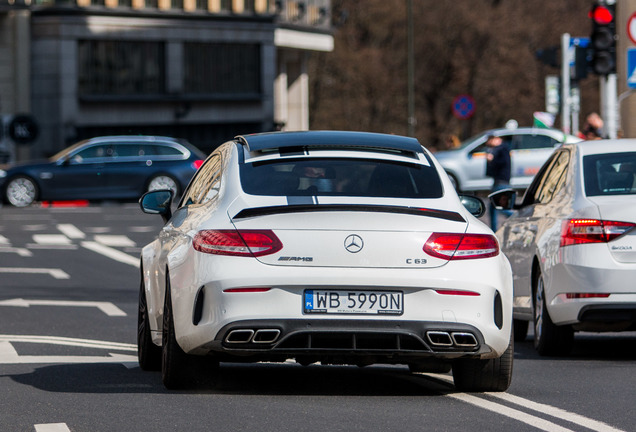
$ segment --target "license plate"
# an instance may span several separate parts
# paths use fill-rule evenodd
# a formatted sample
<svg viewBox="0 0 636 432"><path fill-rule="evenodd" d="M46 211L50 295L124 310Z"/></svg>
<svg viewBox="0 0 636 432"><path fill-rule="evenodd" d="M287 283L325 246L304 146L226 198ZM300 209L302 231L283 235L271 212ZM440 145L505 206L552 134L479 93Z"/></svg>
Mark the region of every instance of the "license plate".
<svg viewBox="0 0 636 432"><path fill-rule="evenodd" d="M401 315L403 312L403 292L389 291L361 291L355 290L351 291L337 290L305 290L304 295L304 312L308 314L378 314Z"/></svg>

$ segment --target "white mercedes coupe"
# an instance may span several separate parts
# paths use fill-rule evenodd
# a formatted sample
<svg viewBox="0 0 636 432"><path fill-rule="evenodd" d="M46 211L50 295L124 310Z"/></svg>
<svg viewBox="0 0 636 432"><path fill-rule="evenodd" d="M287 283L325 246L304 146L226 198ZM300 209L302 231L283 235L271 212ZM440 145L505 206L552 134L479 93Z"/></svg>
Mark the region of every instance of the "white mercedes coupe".
<svg viewBox="0 0 636 432"><path fill-rule="evenodd" d="M166 223L155 240L143 248L141 256L141 283L139 296L138 355L142 370L161 370L163 383L168 389L185 388L206 377L206 382L223 372L219 362L281 362L292 359L301 364L403 364L418 372L452 372L458 391L506 391L511 381L513 357L512 326L512 272L507 258L502 254L493 232L477 218L484 213L484 203L476 197L459 197L436 158L414 138L361 132L312 131L304 132L279 132L239 136L214 150L195 175L174 209L171 190L148 191L139 201L143 212L161 215Z"/></svg>

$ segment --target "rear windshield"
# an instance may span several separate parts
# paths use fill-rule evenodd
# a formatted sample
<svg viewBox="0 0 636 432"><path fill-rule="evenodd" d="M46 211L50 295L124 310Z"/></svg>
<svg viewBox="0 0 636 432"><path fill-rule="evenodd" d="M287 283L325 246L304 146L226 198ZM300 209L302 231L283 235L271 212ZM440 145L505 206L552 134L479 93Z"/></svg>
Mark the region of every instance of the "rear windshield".
<svg viewBox="0 0 636 432"><path fill-rule="evenodd" d="M309 159L305 158L264 163L246 163L241 166L241 180L243 191L253 195L300 196L344 196L406 198L438 198L442 196L442 185L435 167L415 164L405 164L365 159Z"/></svg>
<svg viewBox="0 0 636 432"><path fill-rule="evenodd" d="M584 156L583 160L585 187L585 192L587 196L631 194L636 194L636 184L635 180L636 168L636 152L624 152L620 153L614 153Z"/></svg>

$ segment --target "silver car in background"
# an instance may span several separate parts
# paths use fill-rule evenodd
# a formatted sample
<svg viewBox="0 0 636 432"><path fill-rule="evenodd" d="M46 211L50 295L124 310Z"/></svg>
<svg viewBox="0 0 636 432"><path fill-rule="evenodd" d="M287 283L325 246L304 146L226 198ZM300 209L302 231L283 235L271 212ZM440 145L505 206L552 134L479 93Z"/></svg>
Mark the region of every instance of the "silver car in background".
<svg viewBox="0 0 636 432"><path fill-rule="evenodd" d="M515 204L513 189L492 194L490 199L500 208L513 208L517 210L496 233L503 251L509 259L513 270L514 300L514 329L516 341L525 339L529 321L534 321L534 346L541 355L568 354L573 344L573 336L575 331L612 332L636 330L636 198L636 139L590 141L562 145L541 169L526 192L521 204Z"/></svg>
<svg viewBox="0 0 636 432"><path fill-rule="evenodd" d="M523 189L527 188L535 174L557 147L564 143L572 143L582 141L578 137L566 134L562 131L555 129L524 127L513 129L506 128L487 130L463 142L459 149L436 152L435 156L448 174L458 191L486 191L491 189L492 179L486 176L486 140L489 135L499 136L510 147L512 160L511 185L516 189Z"/></svg>

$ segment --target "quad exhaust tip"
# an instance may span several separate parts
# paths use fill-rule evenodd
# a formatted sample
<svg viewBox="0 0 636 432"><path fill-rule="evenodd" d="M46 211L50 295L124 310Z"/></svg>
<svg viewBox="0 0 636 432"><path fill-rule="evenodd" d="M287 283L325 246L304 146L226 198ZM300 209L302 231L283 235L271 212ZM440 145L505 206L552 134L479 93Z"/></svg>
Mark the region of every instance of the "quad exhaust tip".
<svg viewBox="0 0 636 432"><path fill-rule="evenodd" d="M231 344L245 344L249 343L260 344L266 344L275 342L280 337L280 330L276 329L237 329L229 332L225 338L225 342Z"/></svg>
<svg viewBox="0 0 636 432"><path fill-rule="evenodd" d="M429 331L426 334L428 340L432 346L439 347L452 347L454 346L460 348L473 348L478 346L478 342L472 333L462 332Z"/></svg>

